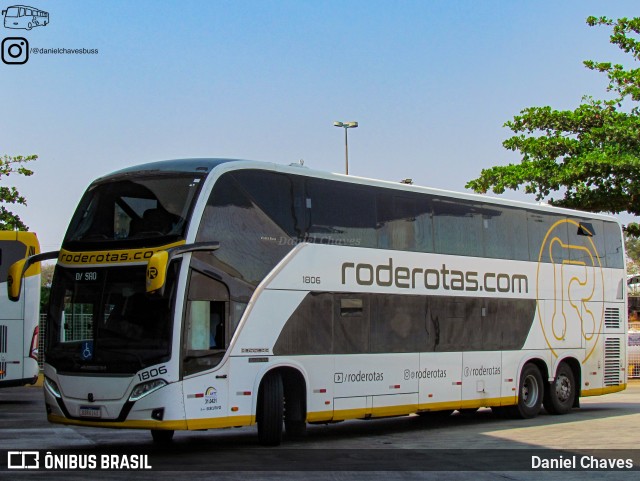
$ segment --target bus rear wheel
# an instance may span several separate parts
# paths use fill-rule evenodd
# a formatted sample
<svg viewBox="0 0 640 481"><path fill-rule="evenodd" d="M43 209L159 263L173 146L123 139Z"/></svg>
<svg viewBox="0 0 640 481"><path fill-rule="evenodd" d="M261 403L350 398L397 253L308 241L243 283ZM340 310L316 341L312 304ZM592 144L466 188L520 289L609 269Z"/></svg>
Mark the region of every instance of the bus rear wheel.
<svg viewBox="0 0 640 481"><path fill-rule="evenodd" d="M518 394L518 403L514 406L510 406L506 408L506 413L512 417L524 419L528 419L536 417L541 410L544 393L544 387L542 377L540 371L536 365L529 363L524 366L521 373Z"/></svg>
<svg viewBox="0 0 640 481"><path fill-rule="evenodd" d="M554 381L548 384L548 388L545 393L544 402L544 406L546 411L551 414L555 414L559 415L568 413L572 408L575 400L576 390L574 375L572 369L566 363L562 363L558 368Z"/></svg>
<svg viewBox="0 0 640 481"><path fill-rule="evenodd" d="M282 442L284 406L284 392L282 378L279 373L273 372L266 375L263 380L261 385L259 394L258 433L259 441L262 445L269 446L277 446Z"/></svg>

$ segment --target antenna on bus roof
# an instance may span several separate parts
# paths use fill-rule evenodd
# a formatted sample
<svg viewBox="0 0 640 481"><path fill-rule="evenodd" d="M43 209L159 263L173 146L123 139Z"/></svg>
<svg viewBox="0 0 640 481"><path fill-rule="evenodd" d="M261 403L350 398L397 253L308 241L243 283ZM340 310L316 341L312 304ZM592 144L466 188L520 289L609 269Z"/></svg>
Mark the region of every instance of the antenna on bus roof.
<svg viewBox="0 0 640 481"><path fill-rule="evenodd" d="M409 178L407 178L400 181L401 184L413 185L413 179Z"/></svg>
<svg viewBox="0 0 640 481"><path fill-rule="evenodd" d="M304 159L300 159L296 164L295 162L288 165L295 167L304 167Z"/></svg>

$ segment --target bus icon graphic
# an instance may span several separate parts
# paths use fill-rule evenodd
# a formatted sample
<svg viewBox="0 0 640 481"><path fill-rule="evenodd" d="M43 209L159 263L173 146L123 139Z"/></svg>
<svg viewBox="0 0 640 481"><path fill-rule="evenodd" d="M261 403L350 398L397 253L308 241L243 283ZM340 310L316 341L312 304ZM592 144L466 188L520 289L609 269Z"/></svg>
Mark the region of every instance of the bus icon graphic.
<svg viewBox="0 0 640 481"><path fill-rule="evenodd" d="M14 29L23 29L30 30L34 27L39 26L46 26L49 22L49 13L38 9L34 7L18 5L7 7L7 10L2 10L2 14L4 17L4 27Z"/></svg>

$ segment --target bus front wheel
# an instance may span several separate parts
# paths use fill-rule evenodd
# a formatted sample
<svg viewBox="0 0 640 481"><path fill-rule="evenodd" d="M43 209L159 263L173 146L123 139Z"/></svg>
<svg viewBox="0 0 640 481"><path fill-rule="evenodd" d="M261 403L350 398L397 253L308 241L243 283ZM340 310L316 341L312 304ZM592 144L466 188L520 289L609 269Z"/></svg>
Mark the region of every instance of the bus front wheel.
<svg viewBox="0 0 640 481"><path fill-rule="evenodd" d="M284 406L284 392L282 378L279 373L273 372L266 375L263 380L261 385L259 394L258 433L259 441L262 445L271 446L277 446L282 442Z"/></svg>
<svg viewBox="0 0 640 481"><path fill-rule="evenodd" d="M541 410L544 393L544 387L542 377L540 371L536 365L529 363L524 366L521 373L518 391L518 401L517 405L508 407L506 412L513 417L528 419L536 417Z"/></svg>
<svg viewBox="0 0 640 481"><path fill-rule="evenodd" d="M551 414L566 414L572 409L575 399L576 393L575 382L573 372L568 364L562 363L558 369L554 381L548 384L548 388L545 393L544 402L544 406L546 411Z"/></svg>

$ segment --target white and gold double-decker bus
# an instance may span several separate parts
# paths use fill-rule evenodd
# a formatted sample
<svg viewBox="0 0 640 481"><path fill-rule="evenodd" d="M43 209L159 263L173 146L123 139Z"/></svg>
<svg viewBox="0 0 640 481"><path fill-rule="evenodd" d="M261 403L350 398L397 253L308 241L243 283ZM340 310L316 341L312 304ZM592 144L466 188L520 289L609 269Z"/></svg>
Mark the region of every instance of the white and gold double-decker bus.
<svg viewBox="0 0 640 481"><path fill-rule="evenodd" d="M91 183L74 214L59 253L47 318L45 380L46 408L50 422L85 426L150 429L156 441L170 440L175 431L255 425L262 444L279 444L283 433L302 435L307 424L489 407L504 414L530 419L544 407L548 413L563 414L579 406L579 398L624 390L626 383L626 279L621 225L607 216L315 171L303 167L216 159L189 159L146 164L110 174Z"/></svg>

